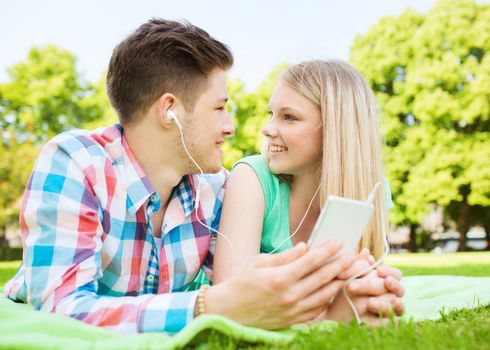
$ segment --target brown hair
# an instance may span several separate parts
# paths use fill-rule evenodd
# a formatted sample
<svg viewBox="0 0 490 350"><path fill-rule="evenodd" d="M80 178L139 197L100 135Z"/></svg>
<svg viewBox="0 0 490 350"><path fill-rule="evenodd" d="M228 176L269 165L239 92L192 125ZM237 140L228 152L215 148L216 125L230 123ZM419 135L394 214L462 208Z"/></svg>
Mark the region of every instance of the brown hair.
<svg viewBox="0 0 490 350"><path fill-rule="evenodd" d="M200 93L204 90L208 75L214 68L229 69L233 63L233 57L229 48L224 44L216 40L203 30L185 21L180 22L160 19L152 19L142 25L114 49L109 65L107 77L107 90L111 104L118 114L121 124L128 125L134 122L164 93L171 92L181 99L186 109L191 112L194 108L195 102Z"/></svg>

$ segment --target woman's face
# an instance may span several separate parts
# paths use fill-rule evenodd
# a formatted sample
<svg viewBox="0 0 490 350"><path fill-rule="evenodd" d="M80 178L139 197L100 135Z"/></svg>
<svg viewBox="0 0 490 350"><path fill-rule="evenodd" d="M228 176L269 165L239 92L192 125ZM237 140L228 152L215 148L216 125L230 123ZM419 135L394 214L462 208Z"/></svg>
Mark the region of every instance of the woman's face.
<svg viewBox="0 0 490 350"><path fill-rule="evenodd" d="M316 171L321 163L322 155L322 126L321 113L316 105L293 89L285 81L280 81L273 92L269 102L270 119L262 131L266 138L266 150L269 160L269 167L274 174L286 174L296 176L306 172Z"/></svg>

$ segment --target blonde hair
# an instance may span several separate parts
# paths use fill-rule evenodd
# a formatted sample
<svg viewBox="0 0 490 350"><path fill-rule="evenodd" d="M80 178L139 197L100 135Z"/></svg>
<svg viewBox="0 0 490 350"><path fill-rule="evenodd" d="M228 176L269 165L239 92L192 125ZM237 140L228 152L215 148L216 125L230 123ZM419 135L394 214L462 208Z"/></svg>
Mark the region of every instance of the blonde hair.
<svg viewBox="0 0 490 350"><path fill-rule="evenodd" d="M323 205L330 194L359 200L366 200L370 192L378 181L382 181L384 176L382 157L382 144L378 120L377 105L373 92L359 72L346 62L335 60L312 60L291 66L282 74L281 79L302 95L318 106L321 113L323 128L323 159L319 174L321 183L320 200ZM388 219L384 198L384 188L375 195L375 213L364 233L358 248L367 247L377 259L383 254L382 224L388 230ZM386 219L383 223L382 210Z"/></svg>

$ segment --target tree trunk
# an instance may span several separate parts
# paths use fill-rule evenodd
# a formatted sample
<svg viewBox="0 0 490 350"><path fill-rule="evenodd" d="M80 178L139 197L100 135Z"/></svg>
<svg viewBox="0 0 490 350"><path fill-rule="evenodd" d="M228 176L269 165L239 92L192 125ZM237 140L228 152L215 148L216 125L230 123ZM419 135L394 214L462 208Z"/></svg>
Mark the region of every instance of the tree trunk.
<svg viewBox="0 0 490 350"><path fill-rule="evenodd" d="M409 243L409 251L412 252L417 252L416 232L417 226L417 225L412 223L410 224Z"/></svg>
<svg viewBox="0 0 490 350"><path fill-rule="evenodd" d="M485 249L485 250L490 251L490 225L488 225L484 226L484 228L486 233L486 237L487 245Z"/></svg>
<svg viewBox="0 0 490 350"><path fill-rule="evenodd" d="M460 234L459 238L459 242L458 251L466 251L467 248L466 243L466 234L469 229L469 220L470 206L466 201L462 201L456 224L458 233Z"/></svg>
<svg viewBox="0 0 490 350"><path fill-rule="evenodd" d="M6 238L6 227L0 227L0 246L8 246L8 242Z"/></svg>

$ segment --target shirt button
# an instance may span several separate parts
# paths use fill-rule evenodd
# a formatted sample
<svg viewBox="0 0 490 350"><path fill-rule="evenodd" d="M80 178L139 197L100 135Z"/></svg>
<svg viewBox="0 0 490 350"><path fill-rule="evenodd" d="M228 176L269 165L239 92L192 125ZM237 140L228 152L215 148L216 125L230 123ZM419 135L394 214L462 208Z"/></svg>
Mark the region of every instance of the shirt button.
<svg viewBox="0 0 490 350"><path fill-rule="evenodd" d="M147 281L151 283L154 282L155 278L153 275L149 275L147 278Z"/></svg>
<svg viewBox="0 0 490 350"><path fill-rule="evenodd" d="M150 197L150 199L152 202L156 202L157 200L157 195L156 194L152 194Z"/></svg>

